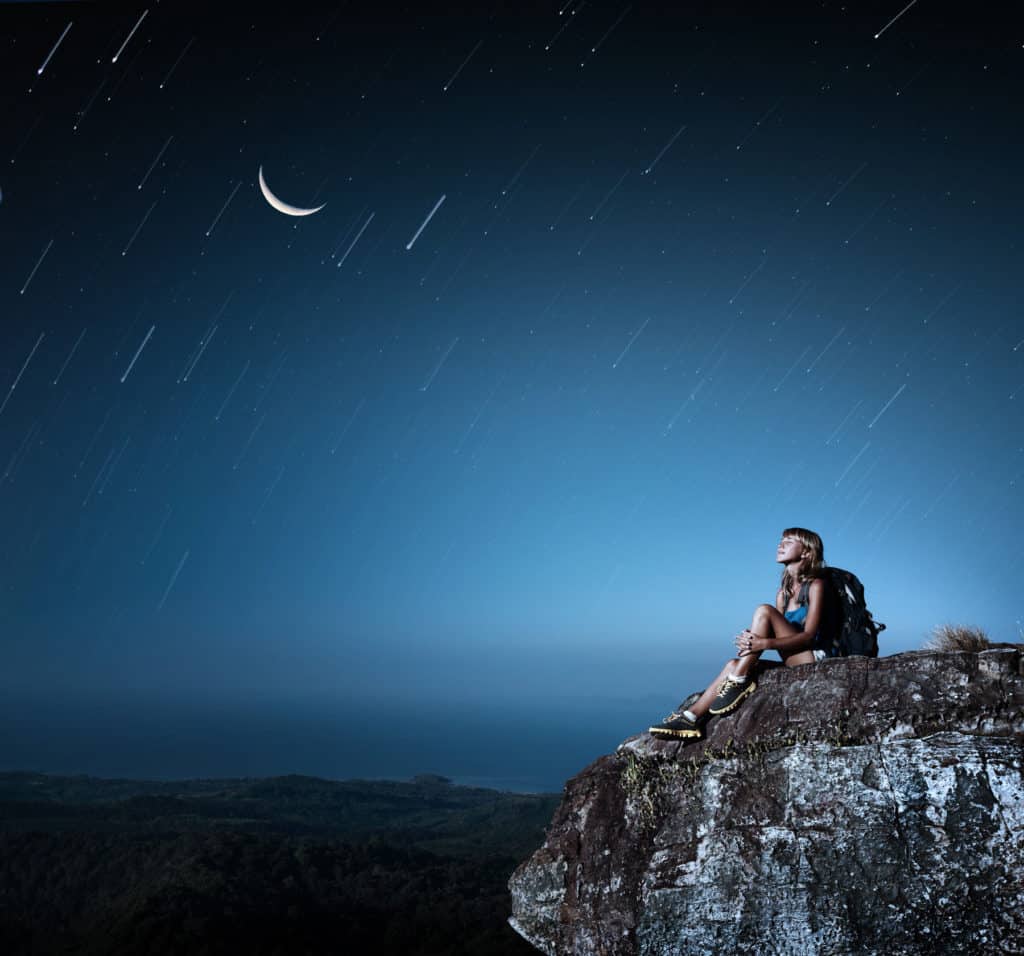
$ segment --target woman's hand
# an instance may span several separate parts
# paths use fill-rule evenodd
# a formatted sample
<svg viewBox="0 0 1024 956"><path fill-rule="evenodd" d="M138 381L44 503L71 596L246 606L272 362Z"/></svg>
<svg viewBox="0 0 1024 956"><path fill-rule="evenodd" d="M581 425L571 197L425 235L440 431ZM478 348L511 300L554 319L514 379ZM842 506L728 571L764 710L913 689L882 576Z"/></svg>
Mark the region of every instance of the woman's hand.
<svg viewBox="0 0 1024 956"><path fill-rule="evenodd" d="M760 652L769 649L771 644L769 639L756 634L749 629L745 629L739 634L735 636L735 644L738 650L738 656L745 656L746 654Z"/></svg>

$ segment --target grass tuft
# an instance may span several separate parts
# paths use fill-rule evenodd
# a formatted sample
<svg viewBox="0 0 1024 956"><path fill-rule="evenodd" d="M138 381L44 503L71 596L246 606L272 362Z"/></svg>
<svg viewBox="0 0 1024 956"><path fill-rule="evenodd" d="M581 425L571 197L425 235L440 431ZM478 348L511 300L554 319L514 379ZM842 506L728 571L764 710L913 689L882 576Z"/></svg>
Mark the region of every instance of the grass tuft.
<svg viewBox="0 0 1024 956"><path fill-rule="evenodd" d="M991 642L983 628L964 625L943 624L936 627L932 632L932 636L926 645L926 649L938 651L965 651L976 652L991 648Z"/></svg>

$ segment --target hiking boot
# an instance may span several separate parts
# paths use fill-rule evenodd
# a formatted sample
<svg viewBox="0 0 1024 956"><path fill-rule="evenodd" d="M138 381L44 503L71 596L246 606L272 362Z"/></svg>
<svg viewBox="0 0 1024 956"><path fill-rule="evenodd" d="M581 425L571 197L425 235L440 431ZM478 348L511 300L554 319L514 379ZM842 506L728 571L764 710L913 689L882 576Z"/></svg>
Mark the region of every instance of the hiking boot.
<svg viewBox="0 0 1024 956"><path fill-rule="evenodd" d="M743 699L756 689L756 682L748 678L745 682L734 681L727 678L722 682L717 696L709 709L710 714L719 715L728 713L735 709Z"/></svg>
<svg viewBox="0 0 1024 956"><path fill-rule="evenodd" d="M673 713L667 716L662 723L649 728L649 733L656 737L675 740L700 739L703 735L702 726L704 721L699 718L697 722L690 721L684 714Z"/></svg>

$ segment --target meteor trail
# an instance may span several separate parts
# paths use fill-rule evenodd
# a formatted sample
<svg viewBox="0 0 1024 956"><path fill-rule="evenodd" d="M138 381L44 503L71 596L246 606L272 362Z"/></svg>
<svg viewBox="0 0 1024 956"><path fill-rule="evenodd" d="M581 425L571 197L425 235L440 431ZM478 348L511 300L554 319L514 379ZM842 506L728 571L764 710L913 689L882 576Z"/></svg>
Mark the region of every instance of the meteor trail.
<svg viewBox="0 0 1024 956"><path fill-rule="evenodd" d="M155 201L149 208L124 249L120 255L125 256L141 229L144 225L158 201Z"/></svg>
<svg viewBox="0 0 1024 956"><path fill-rule="evenodd" d="M57 377L52 384L57 385L71 359L75 353L87 330L86 326L80 334L76 342L60 370Z"/></svg>
<svg viewBox="0 0 1024 956"><path fill-rule="evenodd" d="M162 156L173 139L173 135L171 135L159 152L137 187L140 190Z"/></svg>
<svg viewBox="0 0 1024 956"><path fill-rule="evenodd" d="M146 345L155 329L155 325L152 325L136 352L120 380L122 384L125 382L139 356Z"/></svg>
<svg viewBox="0 0 1024 956"><path fill-rule="evenodd" d="M214 421L219 421L224 410L238 386L250 366L251 360L247 360L243 368L217 413L214 417Z"/></svg>
<svg viewBox="0 0 1024 956"><path fill-rule="evenodd" d="M143 12L143 13L138 20L115 55L113 57L111 62L116 63L120 55L148 13L148 9Z"/></svg>
<svg viewBox="0 0 1024 956"><path fill-rule="evenodd" d="M339 269L348 256L371 221L374 218L375 212L371 212L368 218L359 231L349 246L339 262L336 264Z"/></svg>
<svg viewBox="0 0 1024 956"><path fill-rule="evenodd" d="M205 234L208 238L210 236L217 223L241 186L242 181L240 180L235 187L211 224Z"/></svg>
<svg viewBox="0 0 1024 956"><path fill-rule="evenodd" d="M15 389L23 374L35 353L35 352L45 336L45 332L40 334L39 338L22 367L15 381L11 386L8 393L0 407L0 413L2 413L11 395Z"/></svg>
<svg viewBox="0 0 1024 956"><path fill-rule="evenodd" d="M590 55L594 55L607 38L630 11L633 5L629 4L614 22L590 50ZM579 64L581 68L585 66L586 59Z"/></svg>
<svg viewBox="0 0 1024 956"><path fill-rule="evenodd" d="M617 358L612 364L612 368L616 368L628 351L632 345L646 327L650 320L649 316L637 331L632 337L626 346Z"/></svg>
<svg viewBox="0 0 1024 956"><path fill-rule="evenodd" d="M877 33L873 36L876 40L898 19L918 1L916 0L912 0Z"/></svg>
<svg viewBox="0 0 1024 956"><path fill-rule="evenodd" d="M818 355L807 369L806 371L810 372L814 366L831 346L835 341L845 330L846 326L844 325L833 337L825 347Z"/></svg>
<svg viewBox="0 0 1024 956"><path fill-rule="evenodd" d="M902 392L907 387L905 382L894 394L872 421L868 424L867 428L871 428L888 408Z"/></svg>
<svg viewBox="0 0 1024 956"><path fill-rule="evenodd" d="M837 486L869 446L871 442L866 442L865 444L849 464L840 476L835 482L835 486Z"/></svg>
<svg viewBox="0 0 1024 956"><path fill-rule="evenodd" d="M654 167L675 141L687 127L683 125L662 149L657 155L652 163L645 169L643 174L645 175L649 174Z"/></svg>
<svg viewBox="0 0 1024 956"><path fill-rule="evenodd" d="M162 81L159 85L159 89L163 89L177 66L183 58L185 54L194 41L195 37L192 37L188 42Z"/></svg>
<svg viewBox="0 0 1024 956"><path fill-rule="evenodd" d="M452 350L459 340L457 335L452 341L424 385L420 387L420 391L426 391L441 368Z"/></svg>
<svg viewBox="0 0 1024 956"><path fill-rule="evenodd" d="M858 176L868 164L865 160L861 165L840 187L825 203L828 207L835 198L839 196L849 183Z"/></svg>
<svg viewBox="0 0 1024 956"><path fill-rule="evenodd" d="M593 221L600 211L605 205L621 185L630 171L627 169L622 175L616 183L609 191L594 211L589 217L589 221Z"/></svg>
<svg viewBox="0 0 1024 956"><path fill-rule="evenodd" d="M172 576L170 581L157 607L157 611L161 610L184 564L189 556L189 550L186 549L175 571Z"/></svg>
<svg viewBox="0 0 1024 956"><path fill-rule="evenodd" d="M42 75L47 65L68 32L72 25L73 21L69 21L67 26L54 45L40 67L37 70L37 75Z"/></svg>
<svg viewBox="0 0 1024 956"><path fill-rule="evenodd" d="M405 250L410 250L424 229L446 198L445 194L442 195L407 245Z"/></svg>
<svg viewBox="0 0 1024 956"><path fill-rule="evenodd" d="M442 90L445 93L450 87L459 74L480 47L485 40L481 39L451 77L446 84L443 85Z"/></svg>
<svg viewBox="0 0 1024 956"><path fill-rule="evenodd" d="M54 240L51 239L30 274L20 292L23 295L39 267L52 245Z"/></svg>

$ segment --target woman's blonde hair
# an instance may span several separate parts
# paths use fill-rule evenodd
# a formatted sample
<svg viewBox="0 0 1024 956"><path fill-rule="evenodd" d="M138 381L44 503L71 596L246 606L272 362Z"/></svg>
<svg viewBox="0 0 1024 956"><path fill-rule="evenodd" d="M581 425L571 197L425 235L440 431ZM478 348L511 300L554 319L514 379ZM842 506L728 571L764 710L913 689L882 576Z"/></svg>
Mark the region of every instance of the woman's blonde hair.
<svg viewBox="0 0 1024 956"><path fill-rule="evenodd" d="M785 529L782 533L782 537L793 537L800 541L808 553L791 572L789 567L784 567L781 582L781 587L786 607L798 585L822 576L825 565L823 544L819 534L804 528L795 527Z"/></svg>

